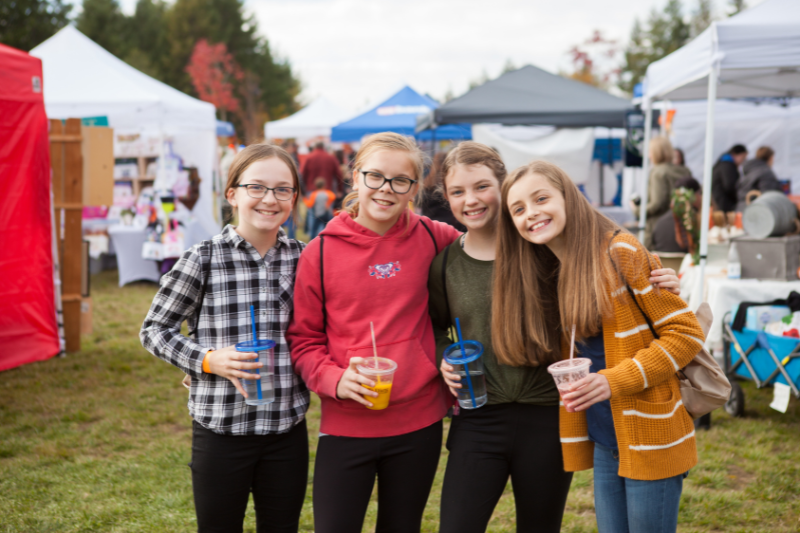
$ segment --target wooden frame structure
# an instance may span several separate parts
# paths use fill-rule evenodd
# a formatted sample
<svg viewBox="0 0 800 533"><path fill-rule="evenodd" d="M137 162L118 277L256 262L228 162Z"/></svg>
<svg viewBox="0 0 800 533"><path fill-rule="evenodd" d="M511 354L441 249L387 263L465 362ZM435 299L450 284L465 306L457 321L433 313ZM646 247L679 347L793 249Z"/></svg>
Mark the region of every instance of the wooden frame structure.
<svg viewBox="0 0 800 533"><path fill-rule="evenodd" d="M81 119L67 119L66 123L54 118L50 123L50 144L53 200L54 204L57 245L60 266L62 301L66 352L80 351L81 309L82 235L83 167Z"/></svg>

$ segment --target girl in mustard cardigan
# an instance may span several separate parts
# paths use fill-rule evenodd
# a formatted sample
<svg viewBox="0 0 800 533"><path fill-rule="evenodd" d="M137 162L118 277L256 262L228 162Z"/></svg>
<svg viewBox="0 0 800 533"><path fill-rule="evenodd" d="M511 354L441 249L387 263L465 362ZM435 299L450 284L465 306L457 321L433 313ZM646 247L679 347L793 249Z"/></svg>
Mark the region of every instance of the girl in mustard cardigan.
<svg viewBox="0 0 800 533"><path fill-rule="evenodd" d="M690 362L703 343L703 332L695 317L680 298L653 286L648 275L657 261L632 236L621 232L618 226L593 208L562 169L538 160L513 172L503 184L495 271L492 330L493 344L499 361L514 365L549 363L569 355L569 334L574 326L577 353L592 360L591 373L564 395L560 416L560 431L565 470L574 471L594 468L595 505L599 532L675 532L683 478L697 460L693 421L682 404L676 372ZM655 339L647 322L649 318L659 338Z"/></svg>

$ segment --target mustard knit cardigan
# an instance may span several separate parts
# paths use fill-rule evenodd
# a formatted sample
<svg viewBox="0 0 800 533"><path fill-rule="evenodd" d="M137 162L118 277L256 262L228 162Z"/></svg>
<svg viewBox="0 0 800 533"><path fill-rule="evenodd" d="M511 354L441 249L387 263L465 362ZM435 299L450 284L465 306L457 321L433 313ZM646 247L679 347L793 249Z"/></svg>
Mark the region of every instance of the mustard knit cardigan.
<svg viewBox="0 0 800 533"><path fill-rule="evenodd" d="M682 402L676 371L686 366L698 352L704 341L704 334L696 318L681 298L665 290L655 289L649 281L651 257L632 235L615 236L608 247L617 268L633 291L640 306L650 319L661 339L654 339L644 318L621 281L605 288L613 301L613 313L602 318L603 336L607 369L599 371L608 379L611 390L610 402L619 449L619 476L640 480L658 480L685 473L697 463L697 456L694 425ZM567 413L562 403L560 410L560 431L565 471L577 471L593 468L594 443L589 440L585 412ZM563 345L562 358L569 358L569 346Z"/></svg>

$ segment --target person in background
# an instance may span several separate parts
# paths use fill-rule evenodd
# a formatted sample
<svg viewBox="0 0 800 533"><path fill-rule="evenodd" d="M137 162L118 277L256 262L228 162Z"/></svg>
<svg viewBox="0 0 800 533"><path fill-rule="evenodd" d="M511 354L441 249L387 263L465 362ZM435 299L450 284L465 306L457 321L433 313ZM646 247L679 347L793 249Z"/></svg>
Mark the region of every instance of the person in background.
<svg viewBox="0 0 800 533"><path fill-rule="evenodd" d="M434 220L446 223L462 232L466 231L465 226L458 221L454 215L446 199L439 189L442 167L447 156L447 152L440 152L434 155L432 166L423 182L416 200L416 204L419 209L420 214Z"/></svg>
<svg viewBox="0 0 800 533"><path fill-rule="evenodd" d="M696 251L699 242L695 234L699 232L698 215L701 205L701 187L698 181L688 175L676 181L671 200L671 209L662 215L656 223L653 234L653 250L661 252L677 253L681 252L686 253Z"/></svg>
<svg viewBox="0 0 800 533"><path fill-rule="evenodd" d="M674 165L683 171L684 176L691 176L691 171L686 167L685 160L685 155L682 149L678 148L674 148L673 153L673 159L672 161Z"/></svg>
<svg viewBox="0 0 800 533"><path fill-rule="evenodd" d="M314 239L322 230L333 217L332 205L337 197L332 191L325 188L325 179L320 177L314 181L315 190L306 197L303 201L308 209L307 213L306 232L310 239Z"/></svg>
<svg viewBox="0 0 800 533"><path fill-rule="evenodd" d="M655 137L650 141L649 157L653 167L650 172L648 187L648 195L646 206L645 248L652 249L652 239L653 231L659 218L670 209L670 195L674 187L675 181L684 176L684 170L674 165L673 160L674 150L667 137ZM632 202L631 207L636 217L639 217L640 206Z"/></svg>
<svg viewBox="0 0 800 533"><path fill-rule="evenodd" d="M740 144L736 144L720 158L714 165L712 173L712 200L714 208L725 213L735 211L737 203L737 185L740 178L738 167L742 165L746 159L748 154L746 147Z"/></svg>
<svg viewBox="0 0 800 533"><path fill-rule="evenodd" d="M743 211L747 204L746 199L748 192L755 190L760 192L775 191L780 191L781 187L778 179L772 169L775 153L773 149L767 146L762 146L757 150L755 158L743 164L743 174L742 178L737 185L737 198L736 211Z"/></svg>
<svg viewBox="0 0 800 533"><path fill-rule="evenodd" d="M306 191L314 191L314 183L318 177L322 177L325 181L325 188L335 193L339 190L342 179L342 175L340 165L336 158L325 151L323 142L317 142L313 150L306 158L302 166L301 171L306 189Z"/></svg>

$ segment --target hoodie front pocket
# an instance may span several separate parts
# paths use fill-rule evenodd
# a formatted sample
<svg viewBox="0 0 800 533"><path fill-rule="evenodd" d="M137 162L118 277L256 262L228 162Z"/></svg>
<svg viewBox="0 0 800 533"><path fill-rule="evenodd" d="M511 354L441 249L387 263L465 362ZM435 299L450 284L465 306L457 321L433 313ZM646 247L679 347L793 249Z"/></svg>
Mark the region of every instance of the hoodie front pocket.
<svg viewBox="0 0 800 533"><path fill-rule="evenodd" d="M390 405L394 405L412 400L428 387L431 381L438 378L438 372L428 355L426 354L417 338L386 344L377 344L377 353L379 357L390 359L398 365L393 381L390 401ZM352 357L370 358L374 356L372 346L362 346L349 349L346 355L347 361ZM364 407L357 404L360 409Z"/></svg>

